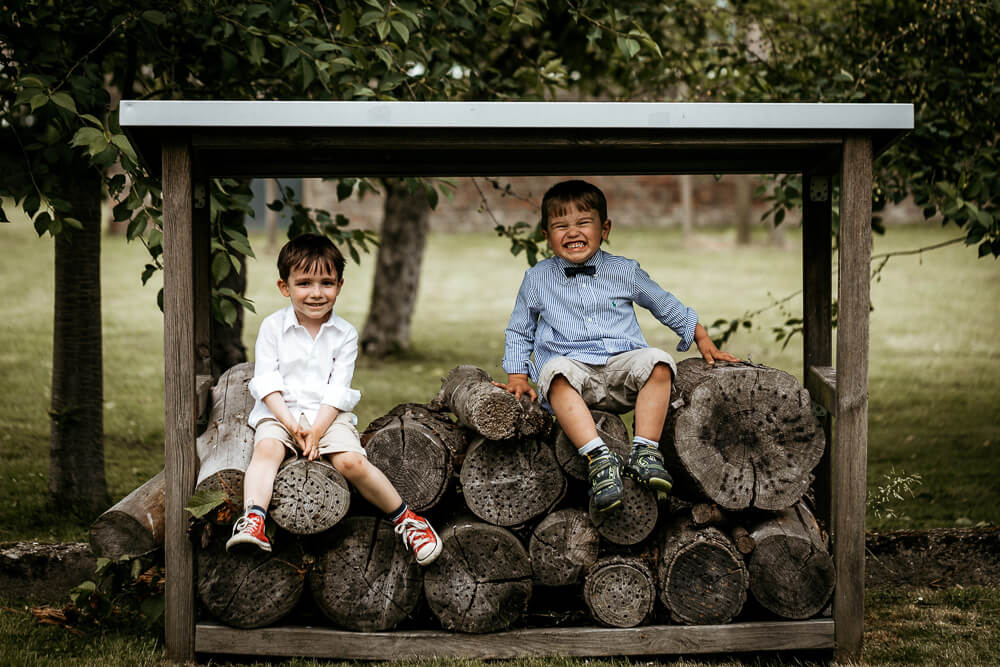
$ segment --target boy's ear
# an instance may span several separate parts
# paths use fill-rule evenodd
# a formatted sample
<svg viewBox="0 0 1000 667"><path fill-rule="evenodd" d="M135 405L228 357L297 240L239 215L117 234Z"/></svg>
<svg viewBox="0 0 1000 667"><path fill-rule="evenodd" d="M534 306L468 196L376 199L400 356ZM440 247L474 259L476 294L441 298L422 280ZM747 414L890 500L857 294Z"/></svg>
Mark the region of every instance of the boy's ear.
<svg viewBox="0 0 1000 667"><path fill-rule="evenodd" d="M605 220L602 224L601 229L602 229L601 236L602 241L607 241L612 224L611 218Z"/></svg>
<svg viewBox="0 0 1000 667"><path fill-rule="evenodd" d="M277 286L281 294L285 297L290 297L290 290L287 283L283 279L278 279Z"/></svg>

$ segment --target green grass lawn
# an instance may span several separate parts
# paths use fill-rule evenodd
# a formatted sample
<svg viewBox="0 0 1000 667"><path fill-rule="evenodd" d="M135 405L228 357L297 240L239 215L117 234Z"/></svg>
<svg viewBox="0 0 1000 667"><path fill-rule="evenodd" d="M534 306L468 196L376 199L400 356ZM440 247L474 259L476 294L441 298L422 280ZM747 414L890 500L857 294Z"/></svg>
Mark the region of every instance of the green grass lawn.
<svg viewBox="0 0 1000 667"><path fill-rule="evenodd" d="M894 506L899 518L868 517L868 528L922 528L1000 522L998 395L1000 391L1000 348L993 337L1000 326L1000 274L994 260L976 261L973 252L958 244L922 255L893 258L872 288L869 461L869 487L879 486L890 472L922 475L923 483ZM0 373L7 383L0 421L0 540L85 540L88 525L47 504L49 382L51 373L52 245L21 224L0 225L4 258L0 272L6 288L0 295ZM359 360L354 384L365 394L358 409L362 426L400 402L429 400L438 390L441 377L455 364L470 363L502 377L503 332L525 265L492 234L433 234L426 255L410 353L390 361ZM154 303L160 276L143 288L138 276L147 259L142 246L106 237L103 252L106 459L110 492L117 500L161 468L163 431L162 318ZM762 238L752 247L734 248L731 232L706 231L688 245L673 231L615 229L609 251L635 257L664 286L699 311L703 323L760 309L800 288L801 264L798 233L789 229L786 249L771 246ZM990 589L878 590L868 592L865 657L868 665L992 664L1000 630L1000 593ZM74 664L107 666L164 663L158 645L147 634L112 629L75 634L60 628L38 626L23 607L0 609L1 664L36 665ZM801 340L796 337L786 349L774 341L771 328L801 313L799 298L757 317L755 330L740 333L728 346L736 355L801 375ZM250 350L261 318L285 304L275 288L274 254L255 236L258 259L250 263L250 295L259 311L248 316L245 337ZM364 255L361 267L349 263L338 312L361 328L368 305L373 257ZM956 236L955 230L930 226L897 227L875 240L875 253L926 246ZM649 342L672 351L677 338L643 312L640 317ZM525 661L518 665L626 665L640 661ZM721 658L664 662L679 665L746 663ZM748 658L750 664L772 664L770 657ZM290 661L289 665L313 665L313 661Z"/></svg>
<svg viewBox="0 0 1000 667"><path fill-rule="evenodd" d="M1000 420L996 419L1000 386L1000 348L993 337L1000 328L1000 271L993 260L979 260L961 244L919 255L893 258L872 287L869 455L869 487L879 486L890 472L922 475L914 495L896 503L897 519L869 517L869 528L922 528L1000 522ZM358 411L362 426L400 402L429 400L440 387L440 378L454 365L470 362L501 378L504 327L526 264L492 234L435 234L428 243L409 354L385 362L360 358L354 384L364 393ZM51 350L52 291L51 240L37 238L25 224L0 226L5 258L0 270L6 288L0 296L0 375L7 381L0 431L0 541L27 539L46 541L85 539L88 526L46 506ZM161 276L142 287L138 276L147 258L141 245L108 236L102 254L107 476L112 497L122 497L162 467L163 410L162 317L154 303ZM758 309L800 289L801 262L798 232L789 229L786 248L774 248L763 239L749 247L734 247L731 232L707 231L687 245L676 231L615 229L608 250L636 258L665 287L697 310L704 323ZM738 334L728 346L736 355L801 375L801 338L784 347L774 340L771 328L801 313L801 300L796 298L756 318L756 329ZM261 317L286 304L275 287L274 251L256 237L257 259L250 262L249 292L258 313L248 313L245 338L250 351ZM361 329L368 306L374 256L366 255L360 266L349 263L337 311ZM875 240L875 253L922 247L955 236L955 230L932 226L902 226ZM677 337L642 310L639 317L650 344L673 350Z"/></svg>

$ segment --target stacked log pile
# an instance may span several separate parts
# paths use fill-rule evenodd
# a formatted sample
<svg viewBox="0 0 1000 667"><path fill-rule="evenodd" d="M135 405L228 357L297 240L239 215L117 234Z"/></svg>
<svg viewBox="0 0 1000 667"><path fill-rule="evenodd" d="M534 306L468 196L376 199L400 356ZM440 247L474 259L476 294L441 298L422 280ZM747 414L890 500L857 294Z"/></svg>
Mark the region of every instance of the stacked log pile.
<svg viewBox="0 0 1000 667"><path fill-rule="evenodd" d="M708 366L698 358L680 363L660 446L677 484L667 501L627 477L622 507L600 514L589 504L586 464L545 411L492 385L490 375L472 366L459 366L443 379L441 391L427 403L402 404L371 423L361 437L371 461L383 470L410 505L433 522L445 545L439 560L421 569L388 523L355 493L329 465L296 459L282 466L270 515L277 526L274 555L227 554L218 546L229 533L229 526L207 523L198 560L199 594L206 610L216 619L241 628L272 624L298 606L320 611L336 626L357 631L434 627L472 634L530 625L568 623L631 627L645 623L716 624L751 618L804 619L824 612L836 579L824 534L804 500L826 443L805 388L781 370L746 364ZM246 466L245 435L232 424L234 454L224 455L207 443L235 413L250 409L236 398L229 381L217 394L211 422L220 424L199 439L199 453L206 452L199 481L235 490L242 482L226 472ZM594 410L595 423L608 445L627 458L631 438L620 416Z"/></svg>

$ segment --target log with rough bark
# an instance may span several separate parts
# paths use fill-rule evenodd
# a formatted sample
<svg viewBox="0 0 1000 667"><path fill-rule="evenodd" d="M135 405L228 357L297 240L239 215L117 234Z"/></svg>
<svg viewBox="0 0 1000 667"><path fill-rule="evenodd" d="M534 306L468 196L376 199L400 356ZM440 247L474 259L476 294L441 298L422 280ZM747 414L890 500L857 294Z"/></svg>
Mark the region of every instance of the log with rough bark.
<svg viewBox="0 0 1000 667"><path fill-rule="evenodd" d="M98 517L90 528L89 540L94 556L115 560L128 556L140 556L163 546L164 526L165 479L162 470Z"/></svg>
<svg viewBox="0 0 1000 667"><path fill-rule="evenodd" d="M556 461L551 445L531 438L500 441L478 438L471 443L466 453L460 474L463 497L469 509L478 517L495 525L508 527L521 525L550 511L564 496L567 484L565 476Z"/></svg>
<svg viewBox="0 0 1000 667"><path fill-rule="evenodd" d="M712 368L698 357L681 361L672 390L672 407L665 423L661 449L675 478L677 493L699 492L726 510L758 509L779 510L792 506L802 498L811 483L811 472L820 459L825 447L824 433L812 411L809 393L794 377L780 370L747 364L717 364Z"/></svg>
<svg viewBox="0 0 1000 667"><path fill-rule="evenodd" d="M634 627L642 623L652 611L656 598L656 587L654 575L649 567L642 559L634 557L613 556L603 558L590 568L586 576L584 591L585 600L593 618L603 624L614 627Z"/></svg>
<svg viewBox="0 0 1000 667"><path fill-rule="evenodd" d="M197 553L197 590L199 598L213 617L224 624L239 628L256 628L273 624L288 614L300 600L303 591L306 568L302 549L296 540L287 540L274 544L272 552L268 553L255 548L226 553L225 544L230 532L214 526L214 533Z"/></svg>
<svg viewBox="0 0 1000 667"><path fill-rule="evenodd" d="M660 557L657 566L660 599L676 622L687 624L721 624L730 622L742 609L746 600L748 581L747 569L741 556L724 533L711 526L699 528L682 516L671 520L664 528Z"/></svg>
<svg viewBox="0 0 1000 667"><path fill-rule="evenodd" d="M197 438L196 448L200 465L196 485L196 492L222 490L226 495L226 500L217 510L206 515L209 520L223 524L230 524L243 508L243 476L253 454L254 433L247 420L255 402L248 389L248 385L253 376L253 363L243 363L229 369L221 375L212 390L212 406L206 431Z"/></svg>
<svg viewBox="0 0 1000 667"><path fill-rule="evenodd" d="M523 394L519 400L523 411L522 420L519 429L519 434L523 437L545 439L552 427L553 423L552 415L541 406L540 401L532 401L529 395Z"/></svg>
<svg viewBox="0 0 1000 667"><path fill-rule="evenodd" d="M440 531L444 549L437 560L424 569L424 593L429 606L444 629L470 633L483 633L503 630L513 626L525 612L532 593L532 570L528 553L514 534L503 528L474 520L460 520Z"/></svg>
<svg viewBox="0 0 1000 667"><path fill-rule="evenodd" d="M519 432L524 416L524 411L518 399L503 389L493 385L491 376L483 370L471 365L461 365L452 369L446 377L442 379L442 388L431 405L446 405L458 418L459 423L491 440L503 440L511 438Z"/></svg>
<svg viewBox="0 0 1000 667"><path fill-rule="evenodd" d="M362 435L362 441L370 461L383 472L406 502L417 512L423 512L437 505L450 487L454 474L455 461L465 450L466 440L462 430L441 413L432 411L425 405L410 403L397 406L386 415L373 421Z"/></svg>
<svg viewBox="0 0 1000 667"><path fill-rule="evenodd" d="M345 516L350 505L350 489L344 477L330 464L321 460L310 461L302 456L284 460L276 475L268 514L277 525L294 534L301 535L317 534L333 527Z"/></svg>
<svg viewBox="0 0 1000 667"><path fill-rule="evenodd" d="M609 448L617 453L627 462L631 445L629 440L627 428L619 415L599 410L591 410L598 434ZM588 464L586 458L579 455L575 446L556 423L553 430L554 434L554 446L557 459L567 475L574 479L581 480L588 480Z"/></svg>
<svg viewBox="0 0 1000 667"><path fill-rule="evenodd" d="M582 509L566 508L549 513L533 530L529 542L529 551L535 583L548 586L561 586L579 583L589 567L597 561L600 537L590 520L588 513Z"/></svg>
<svg viewBox="0 0 1000 667"><path fill-rule="evenodd" d="M413 615L421 599L423 583L423 572L390 523L371 516L353 516L346 519L324 536L315 564L307 577L313 598L324 614L337 625L350 630L368 632L389 630Z"/></svg>
<svg viewBox="0 0 1000 667"><path fill-rule="evenodd" d="M591 520L602 537L608 541L620 545L634 545L640 543L653 533L659 517L659 509L655 492L628 477L623 477L624 491L622 503L619 507L598 513L592 497L590 501L589 512Z"/></svg>
<svg viewBox="0 0 1000 667"><path fill-rule="evenodd" d="M750 592L763 607L780 616L790 619L805 619L816 615L826 606L833 591L836 579L833 562L814 516L800 503L794 507L761 521L752 527L750 534L757 545L749 559Z"/></svg>

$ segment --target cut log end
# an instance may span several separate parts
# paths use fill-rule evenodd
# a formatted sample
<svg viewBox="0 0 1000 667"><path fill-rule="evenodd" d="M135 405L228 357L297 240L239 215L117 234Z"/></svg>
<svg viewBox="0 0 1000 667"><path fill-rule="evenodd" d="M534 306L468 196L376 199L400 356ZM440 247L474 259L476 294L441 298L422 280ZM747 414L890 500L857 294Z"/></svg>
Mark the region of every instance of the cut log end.
<svg viewBox="0 0 1000 667"><path fill-rule="evenodd" d="M592 616L601 623L608 626L625 628L634 627L642 623L652 611L656 596L655 580L649 567L641 560L637 558L611 557L600 561L590 569L586 577L584 591L585 599Z"/></svg>
<svg viewBox="0 0 1000 667"><path fill-rule="evenodd" d="M284 461L275 478L269 515L279 526L296 535L311 535L325 531L337 524L347 513L350 503L350 492L347 482L337 470L325 462L297 458Z"/></svg>

